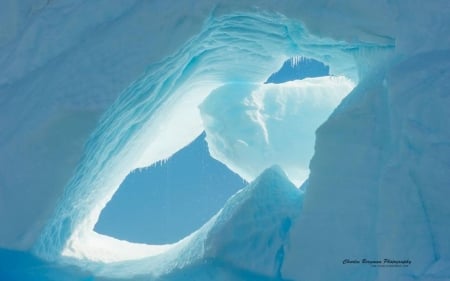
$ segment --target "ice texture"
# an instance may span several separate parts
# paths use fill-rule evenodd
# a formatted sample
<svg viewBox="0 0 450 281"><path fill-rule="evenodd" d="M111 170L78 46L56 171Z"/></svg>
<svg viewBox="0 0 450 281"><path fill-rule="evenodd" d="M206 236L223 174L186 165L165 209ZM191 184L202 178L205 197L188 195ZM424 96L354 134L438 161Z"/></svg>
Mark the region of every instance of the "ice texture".
<svg viewBox="0 0 450 281"><path fill-rule="evenodd" d="M415 56L409 59L390 65L389 70L382 70L362 81L317 131L316 152L311 162L311 172L302 212L291 233L292 243L292 252L288 253L284 269L285 276L297 280L387 280L413 280L411 275L418 276L420 280L446 280L449 276L448 266L449 254L450 208L447 203L450 181L448 173L450 152L448 140L450 132L446 124L450 117L449 74L449 52L436 51ZM409 267L389 269L366 266L343 266L342 261L346 258L379 260L390 259L403 260L408 259L412 262ZM325 271L314 270L313 265L332 269ZM310 252L315 255L304 255L300 249Z"/></svg>
<svg viewBox="0 0 450 281"><path fill-rule="evenodd" d="M115 240L92 231L102 210L129 172L137 168L144 167L165 159L188 144L204 130L198 107L211 92L229 83L256 83L263 84L269 75L282 64L286 56L300 53L329 63L331 74L358 78L358 70L355 65L354 54L367 48L372 49L372 44L349 44L312 36L297 22L278 14L268 13L238 13L208 19L200 33L191 39L173 55L152 66L123 92L102 117L86 144L82 159L67 185L52 217L48 221L35 246L35 251L40 255L52 259L60 255L109 262L141 258L163 253L169 246L141 245ZM387 52L393 47L382 45L379 52Z"/></svg>
<svg viewBox="0 0 450 281"><path fill-rule="evenodd" d="M143 274L146 279L161 273L175 281L191 277L203 280L245 280L258 279L387 281L392 280L448 280L450 276L450 206L447 201L450 183L449 109L450 6L447 0L423 1L327 1L185 1L174 4L167 1L21 1L7 0L0 3L0 214L0 246L4 248L30 250L40 257L57 263L68 262L104 276ZM359 83L318 130L303 206L287 233L275 235L277 244L262 251L258 242L255 248L240 247L230 253L226 250L246 240L235 241L235 233L206 239L209 229L221 229L215 217L200 230L174 245L137 245L99 235L91 231L102 209L129 171L169 157L201 133L203 124L197 108L211 92L230 83L262 84L285 59L297 55L317 59L329 65L331 74L345 76ZM411 259L410 267L392 269L342 265L344 258L391 259ZM253 221L238 237L248 233L253 242L266 241L268 232L252 232ZM204 241L214 241L209 247L216 257L211 261L205 258ZM235 266L234 256L242 258L244 269ZM242 222L235 216L230 217L231 226ZM274 260L273 252L280 247L284 250ZM275 212L273 220L280 222L283 215ZM267 224L271 231L281 224ZM277 198L284 198L291 192L286 191Z"/></svg>
<svg viewBox="0 0 450 281"><path fill-rule="evenodd" d="M202 267L209 264L218 265L230 273L238 268L241 276L249 275L262 276L269 278L276 278L281 276L281 270L288 241L288 234L293 222L300 213L303 193L292 184L278 165L265 170L262 174L251 183L231 197L220 211L198 230L182 240L167 247L161 253L133 260L127 260L108 263L98 263L78 261L72 262L89 270L99 276L125 279L145 276L164 279L178 271L187 271L183 278L197 278L194 276L189 277L191 268Z"/></svg>
<svg viewBox="0 0 450 281"><path fill-rule="evenodd" d="M267 79L266 83L282 83L295 80L299 80L307 78L320 77L329 75L329 66L328 66L321 62L313 59L302 57L296 56L284 62L282 66L278 71L274 73Z"/></svg>
<svg viewBox="0 0 450 281"><path fill-rule="evenodd" d="M10 251L0 251L0 277L21 281L42 280L126 280L209 280L213 275L215 280L279 280L289 231L293 222L300 213L303 193L294 186L279 167L275 166L266 170L254 181L227 200L223 208L196 232L174 246L163 255L137 260L112 263L101 263L85 262L79 270L77 267L57 264L34 257L29 254Z"/></svg>
<svg viewBox="0 0 450 281"><path fill-rule="evenodd" d="M207 137L208 146L212 156L228 166L232 170L248 181L252 181L265 169L275 164L279 165L287 174L291 181L298 186L307 178L309 172L308 165L314 151L315 129L325 121L344 96L352 90L354 83L345 77L326 77L310 78L277 85L273 84L258 84L230 83L214 90L199 107Z"/></svg>

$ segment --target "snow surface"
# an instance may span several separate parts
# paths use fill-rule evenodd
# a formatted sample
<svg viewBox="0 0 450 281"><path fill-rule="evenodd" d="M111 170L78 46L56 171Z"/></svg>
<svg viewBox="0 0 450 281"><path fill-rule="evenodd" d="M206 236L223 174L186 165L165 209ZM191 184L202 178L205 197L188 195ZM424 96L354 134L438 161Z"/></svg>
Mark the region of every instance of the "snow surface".
<svg viewBox="0 0 450 281"><path fill-rule="evenodd" d="M267 79L266 83L275 83L277 84L297 80L308 78L318 77L329 76L329 66L328 66L321 62L313 59L303 57L295 56L284 62L282 66L278 71L274 73Z"/></svg>
<svg viewBox="0 0 450 281"><path fill-rule="evenodd" d="M447 201L450 186L449 111L450 4L447 0L423 1L262 1L226 1L184 1L174 5L165 1L21 1L7 0L0 3L0 222L0 246L15 249L33 249L36 254L47 259L74 263L103 275L159 273L199 274L184 267L198 260L203 272L220 272L219 278L246 279L236 267L223 266L222 257L239 256L244 261L245 273L272 278L282 277L294 280L449 280L450 206ZM205 240L221 246L220 237L203 238L200 231L172 246L157 246L158 254L141 244L137 256L154 255L138 261L102 264L91 260L123 260L137 246L101 237L91 231L101 210L129 171L168 157L195 138L202 131L202 121L196 108L214 90L231 82L262 83L288 56L301 55L317 59L329 65L331 74L345 76L359 83L319 129L302 209L287 236L277 241L283 245L283 259L275 259L275 267L267 267L274 248L264 251L240 247L232 253L222 250L213 251L217 262L207 263L201 254ZM344 258L408 258L413 263L405 268L348 267L341 264ZM106 243L104 249L92 250L87 242ZM249 233L253 242L267 233ZM222 237L234 245L241 245L230 235ZM62 250L72 252L72 258L61 257ZM205 227L213 230L216 217ZM208 281L214 277L203 274L199 277Z"/></svg>
<svg viewBox="0 0 450 281"><path fill-rule="evenodd" d="M213 91L200 106L200 111L207 136L208 147L212 156L228 166L232 170L248 181L252 181L267 167L277 164L284 170L292 182L299 186L308 176L309 172L308 165L314 151L315 129L324 122L339 103L354 87L354 83L345 77L334 77L327 76L294 81L278 85L274 84L227 84Z"/></svg>

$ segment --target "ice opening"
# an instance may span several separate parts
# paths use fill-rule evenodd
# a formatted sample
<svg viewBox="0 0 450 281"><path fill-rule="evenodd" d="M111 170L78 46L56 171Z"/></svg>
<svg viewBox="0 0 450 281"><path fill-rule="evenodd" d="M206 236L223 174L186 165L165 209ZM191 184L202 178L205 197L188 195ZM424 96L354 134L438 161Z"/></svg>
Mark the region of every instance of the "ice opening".
<svg viewBox="0 0 450 281"><path fill-rule="evenodd" d="M238 13L210 18L200 33L188 41L178 52L149 68L144 74L124 91L103 117L86 146L84 155L72 179L68 184L52 219L47 225L35 247L35 254L50 260L60 260L92 266L98 271L94 261L103 263L102 274L112 276L117 273L107 264L142 259L142 267L133 273L158 272L176 266L182 253L188 255L187 259L202 255L199 245L214 221L214 217L200 229L176 243L165 245L148 245L119 240L93 231L101 212L130 172L167 159L191 142L205 130L210 154L249 182L253 180L267 167L277 163L298 187L308 176L308 162L313 152L304 153L304 143L300 142L305 131L314 131L358 81L359 69L355 68L359 53L379 47L359 42L352 44L314 37L307 32L300 23L279 14L265 13ZM311 78L280 84L266 84L267 77L287 59L296 56L311 58L329 65L329 76ZM313 145L313 138L306 141Z"/></svg>
<svg viewBox="0 0 450 281"><path fill-rule="evenodd" d="M285 61L279 70L271 75L267 80L266 83L273 83L278 84L290 81L297 80L301 80L307 78L321 77L325 76L329 76L329 66L320 61L310 58L299 56L295 56Z"/></svg>
<svg viewBox="0 0 450 281"><path fill-rule="evenodd" d="M246 185L245 181L222 164L210 156L205 139L205 134L203 133L191 143L176 153L166 161L162 161L147 168L138 169L130 173L102 212L94 230L99 233L111 236L118 239L137 243L154 244L167 244L176 242L187 236L198 229L223 207L226 200L240 189Z"/></svg>
<svg viewBox="0 0 450 281"><path fill-rule="evenodd" d="M94 230L99 233L111 236L118 239L136 243L157 244L164 244L173 243L187 236L199 228L221 208L229 197L244 186L245 181L236 174L227 169L223 164L210 156L205 139L206 135L204 131L199 137L168 159L155 164L149 167L135 170L128 175L114 196L102 212ZM297 80L329 76L329 67L318 60L297 56L285 61L279 70L270 75L266 83L279 84ZM313 150L314 132L316 125L325 119L331 108L327 110L307 103L304 97L302 108L312 107L303 113L311 124L307 126L303 125L302 145L304 149L298 153L297 157L303 154L306 160ZM331 99L330 105L333 106L348 90L333 92L334 97L322 97L326 99ZM285 118L279 113L265 112L266 118L277 118L281 121ZM289 112L294 120L303 121L299 116L294 116L298 112L292 108L283 110ZM208 127L210 134L210 143L216 138L214 129ZM275 93L279 96L289 95L287 92ZM266 165L271 165L273 159L268 159ZM308 95L316 95L313 88ZM297 169L307 170L306 165ZM290 83L279 87L290 87ZM315 120L315 115L319 115L319 121ZM278 122L273 126L279 126L283 122ZM238 113L242 108L234 108ZM320 97L315 97L319 103ZM150 222L143 225L143 221ZM215 143L210 144L216 148ZM314 116L313 111L318 111ZM297 96L290 99L298 99Z"/></svg>

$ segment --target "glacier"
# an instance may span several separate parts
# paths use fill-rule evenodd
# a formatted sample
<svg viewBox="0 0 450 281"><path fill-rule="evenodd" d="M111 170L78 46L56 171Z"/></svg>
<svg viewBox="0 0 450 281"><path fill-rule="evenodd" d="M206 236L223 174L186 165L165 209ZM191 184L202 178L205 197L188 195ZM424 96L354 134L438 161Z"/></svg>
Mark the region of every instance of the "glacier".
<svg viewBox="0 0 450 281"><path fill-rule="evenodd" d="M161 1L1 1L0 74L0 223L5 226L0 232L0 247L32 253L47 264L62 266L66 276L81 280L119 278L182 280L197 278L203 280L446 280L450 277L450 209L447 204L450 182L449 108L450 6L446 1L345 1L256 1L186 1L175 5ZM220 212L195 233L172 245L142 245L116 240L92 231L101 211L130 171L166 159L198 136L205 128L215 156L253 183L230 199ZM241 101L287 93L287 105L295 105L302 84L316 82L319 88L336 81L331 77L278 85L263 83L288 57L305 56L326 63L339 81L351 81L357 85L342 101L336 100L319 119L309 175L289 166L291 162L307 171L309 157L296 149L301 142L293 142L293 153L279 159L270 157L267 163L252 158L256 155L251 149L274 149L267 140L275 137L284 150L292 138L283 139L271 124L267 114L281 113L282 104L269 100L245 109ZM209 126L222 115L208 107L228 101L224 93L231 93L239 113L247 110L245 118L233 124L251 127L252 134ZM389 268L341 264L346 259L411 259L409 267ZM233 144L246 159L236 158L214 140L214 136ZM33 271L22 278L12 276L6 267L0 272L17 279L33 279ZM342 98L349 86L336 96L327 91L322 102L332 96ZM250 141L250 149L242 150L239 145ZM297 190L289 181L298 186L308 176L302 188ZM270 164L280 165L262 172ZM290 132L293 122L286 122Z"/></svg>

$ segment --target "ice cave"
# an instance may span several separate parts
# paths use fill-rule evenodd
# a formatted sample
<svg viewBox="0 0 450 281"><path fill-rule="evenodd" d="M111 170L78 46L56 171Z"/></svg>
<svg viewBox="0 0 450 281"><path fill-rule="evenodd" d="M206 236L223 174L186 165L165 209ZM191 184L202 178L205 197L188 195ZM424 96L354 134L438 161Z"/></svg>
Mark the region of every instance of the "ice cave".
<svg viewBox="0 0 450 281"><path fill-rule="evenodd" d="M5 0L0 2L0 225L0 281L62 280L239 281L249 280L324 281L450 281L450 139L450 3L446 0L419 1L387 0L372 1L288 0L215 0L211 1ZM163 172L162 181L155 175Z"/></svg>

